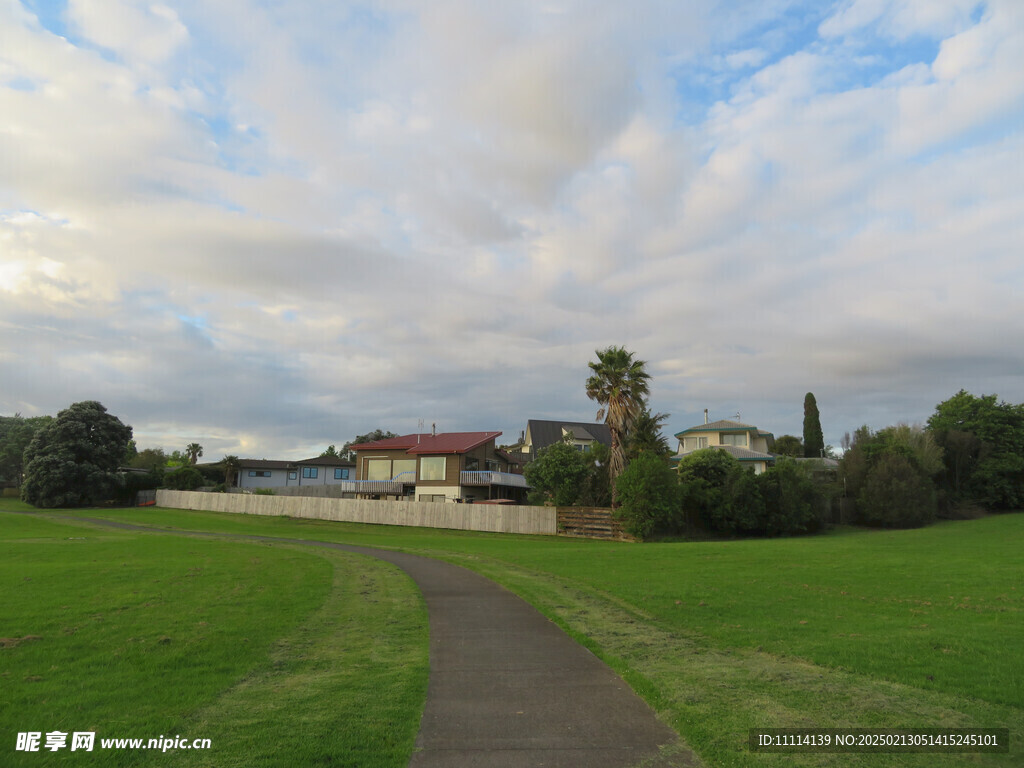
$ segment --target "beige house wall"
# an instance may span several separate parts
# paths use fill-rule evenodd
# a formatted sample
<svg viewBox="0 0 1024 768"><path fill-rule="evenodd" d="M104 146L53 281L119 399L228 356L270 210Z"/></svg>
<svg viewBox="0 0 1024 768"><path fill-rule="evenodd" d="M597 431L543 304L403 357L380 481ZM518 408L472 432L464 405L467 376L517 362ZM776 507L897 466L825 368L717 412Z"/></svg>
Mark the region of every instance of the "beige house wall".
<svg viewBox="0 0 1024 768"><path fill-rule="evenodd" d="M223 512L269 516L279 516L347 522L523 534L553 535L557 533L556 511L554 507L460 504L436 502L394 501L214 493L160 489L157 493L156 506L180 509Z"/></svg>

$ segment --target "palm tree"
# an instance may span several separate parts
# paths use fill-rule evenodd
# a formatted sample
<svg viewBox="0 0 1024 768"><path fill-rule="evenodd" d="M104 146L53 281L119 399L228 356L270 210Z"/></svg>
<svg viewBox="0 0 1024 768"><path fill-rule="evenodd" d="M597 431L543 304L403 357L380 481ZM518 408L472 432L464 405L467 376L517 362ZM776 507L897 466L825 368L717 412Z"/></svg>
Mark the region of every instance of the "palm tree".
<svg viewBox="0 0 1024 768"><path fill-rule="evenodd" d="M221 466L225 469L225 485L231 488L235 483L235 476L240 466L240 462L238 457L234 455L225 455L221 462Z"/></svg>
<svg viewBox="0 0 1024 768"><path fill-rule="evenodd" d="M666 456L670 454L671 450L667 439L662 432L669 415L665 413L652 413L648 408L644 408L634 422L628 436L627 456L631 459L643 452L648 451L659 456Z"/></svg>
<svg viewBox="0 0 1024 768"><path fill-rule="evenodd" d="M596 351L599 361L588 363L593 373L586 382L586 393L589 398L598 402L601 407L597 413L597 420L604 418L611 432L611 446L609 460L609 478L612 490L612 507L617 505L615 482L625 467L625 451L628 432L636 419L644 410L649 390L650 375L645 371L646 362L634 359L634 354L623 347L611 347Z"/></svg>
<svg viewBox="0 0 1024 768"><path fill-rule="evenodd" d="M191 465L196 464L199 457L203 456L203 448L200 444L193 442L186 447L185 452Z"/></svg>

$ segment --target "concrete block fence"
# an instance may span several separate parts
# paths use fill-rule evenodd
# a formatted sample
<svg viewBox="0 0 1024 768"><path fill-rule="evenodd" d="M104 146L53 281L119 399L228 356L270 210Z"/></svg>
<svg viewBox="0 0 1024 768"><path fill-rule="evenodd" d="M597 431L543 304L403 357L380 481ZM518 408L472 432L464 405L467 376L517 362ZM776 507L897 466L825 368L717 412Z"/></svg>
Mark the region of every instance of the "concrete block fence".
<svg viewBox="0 0 1024 768"><path fill-rule="evenodd" d="M327 520L333 521L523 534L554 535L558 533L555 508L512 505L485 505L411 501L389 501L296 496L215 493L161 489L157 491L156 505L168 508Z"/></svg>

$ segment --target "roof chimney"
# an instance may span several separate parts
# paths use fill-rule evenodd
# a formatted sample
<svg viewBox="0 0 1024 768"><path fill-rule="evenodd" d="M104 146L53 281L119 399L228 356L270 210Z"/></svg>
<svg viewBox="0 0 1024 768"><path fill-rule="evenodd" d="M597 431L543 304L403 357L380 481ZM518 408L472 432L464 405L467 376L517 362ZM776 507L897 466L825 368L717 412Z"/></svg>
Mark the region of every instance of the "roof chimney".
<svg viewBox="0 0 1024 768"><path fill-rule="evenodd" d="M707 425L708 423L708 410L706 407L704 410L704 424Z"/></svg>
<svg viewBox="0 0 1024 768"><path fill-rule="evenodd" d="M432 431L431 433L432 437L436 436L436 423L432 423Z"/></svg>

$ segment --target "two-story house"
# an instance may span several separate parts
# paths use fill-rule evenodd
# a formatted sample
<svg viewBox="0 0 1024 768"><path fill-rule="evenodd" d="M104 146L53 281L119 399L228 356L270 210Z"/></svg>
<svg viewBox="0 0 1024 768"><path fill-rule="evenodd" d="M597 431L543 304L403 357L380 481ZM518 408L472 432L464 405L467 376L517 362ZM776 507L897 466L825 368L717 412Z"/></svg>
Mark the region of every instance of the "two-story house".
<svg viewBox="0 0 1024 768"><path fill-rule="evenodd" d="M539 451L555 443L564 441L569 442L583 452L590 451L596 443L611 446L611 432L607 424L531 419L528 423L518 451L529 460L535 459Z"/></svg>
<svg viewBox="0 0 1024 768"><path fill-rule="evenodd" d="M675 461L692 452L707 448L718 448L727 452L746 466L752 467L756 475L764 472L774 461L774 456L768 452L768 441L773 438L772 433L761 430L751 425L729 420L719 420L688 428L675 435L679 442L677 455L671 458Z"/></svg>
<svg viewBox="0 0 1024 768"><path fill-rule="evenodd" d="M412 434L349 446L356 455L356 481L361 495L379 498L401 498L425 501L450 501L473 502L497 500L524 501L527 488L525 478L517 472L518 467L503 451L496 449L495 440L502 432L454 432L442 433Z"/></svg>

